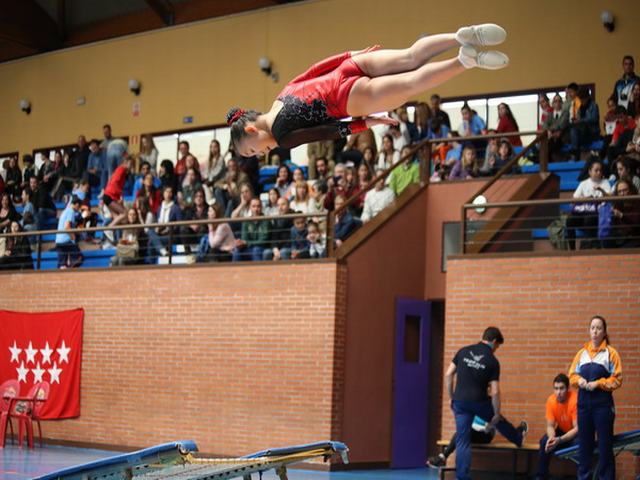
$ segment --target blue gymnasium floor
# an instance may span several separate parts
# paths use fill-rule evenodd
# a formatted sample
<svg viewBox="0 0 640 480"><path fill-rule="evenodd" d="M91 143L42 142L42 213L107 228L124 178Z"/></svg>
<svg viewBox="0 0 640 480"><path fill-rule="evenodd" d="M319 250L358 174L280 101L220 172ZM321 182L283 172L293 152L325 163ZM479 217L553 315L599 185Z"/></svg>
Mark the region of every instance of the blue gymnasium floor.
<svg viewBox="0 0 640 480"><path fill-rule="evenodd" d="M85 449L46 445L42 448L29 449L25 448L20 449L8 442L7 446L0 450L0 480L26 480L67 467L115 455L119 452L91 449ZM418 480L438 479L437 471L425 468L406 470L362 470L339 472L326 472L289 468L289 480ZM277 480L278 478L272 470L262 476L264 480Z"/></svg>

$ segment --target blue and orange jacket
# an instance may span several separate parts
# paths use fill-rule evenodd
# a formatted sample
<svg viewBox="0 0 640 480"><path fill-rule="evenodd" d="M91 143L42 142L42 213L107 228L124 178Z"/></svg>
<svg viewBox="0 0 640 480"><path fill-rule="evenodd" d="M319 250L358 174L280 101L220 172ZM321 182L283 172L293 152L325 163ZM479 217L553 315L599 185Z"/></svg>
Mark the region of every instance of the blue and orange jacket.
<svg viewBox="0 0 640 480"><path fill-rule="evenodd" d="M588 382L596 381L599 387L592 391L580 389L578 397L578 407L613 405L612 392L622 385L622 369L619 353L604 340L596 349L590 341L576 354L569 371L570 385L577 387L579 379L583 378Z"/></svg>

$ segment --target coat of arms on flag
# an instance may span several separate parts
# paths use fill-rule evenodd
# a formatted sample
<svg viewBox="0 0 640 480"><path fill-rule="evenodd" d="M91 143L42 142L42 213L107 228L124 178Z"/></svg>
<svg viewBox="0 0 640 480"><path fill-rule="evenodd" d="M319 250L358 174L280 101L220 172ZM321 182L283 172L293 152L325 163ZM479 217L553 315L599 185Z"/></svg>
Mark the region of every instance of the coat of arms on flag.
<svg viewBox="0 0 640 480"><path fill-rule="evenodd" d="M20 382L20 395L24 396L34 384L44 381L50 384L49 398L43 406L41 417L47 419L56 419L76 417L80 415L80 377L82 346L83 309L46 313L28 313L0 310L0 383L14 378Z"/></svg>

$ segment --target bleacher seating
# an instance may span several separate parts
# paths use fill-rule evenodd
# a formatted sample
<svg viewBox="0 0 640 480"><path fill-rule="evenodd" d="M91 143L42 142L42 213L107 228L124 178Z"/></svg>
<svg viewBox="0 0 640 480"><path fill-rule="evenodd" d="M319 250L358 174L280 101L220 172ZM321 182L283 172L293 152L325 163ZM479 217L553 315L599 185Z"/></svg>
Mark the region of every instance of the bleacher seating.
<svg viewBox="0 0 640 480"><path fill-rule="evenodd" d="M105 268L110 266L111 259L116 253L116 249L96 249L94 250L81 250L85 260L80 268ZM57 265L58 258L56 250L41 252L41 261L40 270L54 270L58 268ZM37 269L37 253L33 252L32 255L34 269Z"/></svg>
<svg viewBox="0 0 640 480"><path fill-rule="evenodd" d="M548 170L560 177L560 192L574 192L579 183L578 176L584 167L585 163L584 161L577 161L573 162L570 161L566 162L560 162L550 163L548 166ZM540 171L540 166L536 164L535 165L525 166L522 167L522 173L536 173Z"/></svg>

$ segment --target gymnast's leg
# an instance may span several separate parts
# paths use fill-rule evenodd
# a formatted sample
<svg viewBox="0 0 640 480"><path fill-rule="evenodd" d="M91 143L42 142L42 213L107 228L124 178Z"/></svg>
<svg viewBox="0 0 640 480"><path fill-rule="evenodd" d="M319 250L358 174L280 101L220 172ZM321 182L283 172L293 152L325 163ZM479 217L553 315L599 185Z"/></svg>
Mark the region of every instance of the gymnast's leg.
<svg viewBox="0 0 640 480"><path fill-rule="evenodd" d="M454 33L437 34L420 38L411 46L405 49L391 50L387 49L367 52L352 52L353 59L367 76L376 77L416 70L432 58L452 48L462 45L476 45L483 46L500 44L506 39L506 33L503 28L493 24L484 24L479 26L463 27Z"/></svg>

